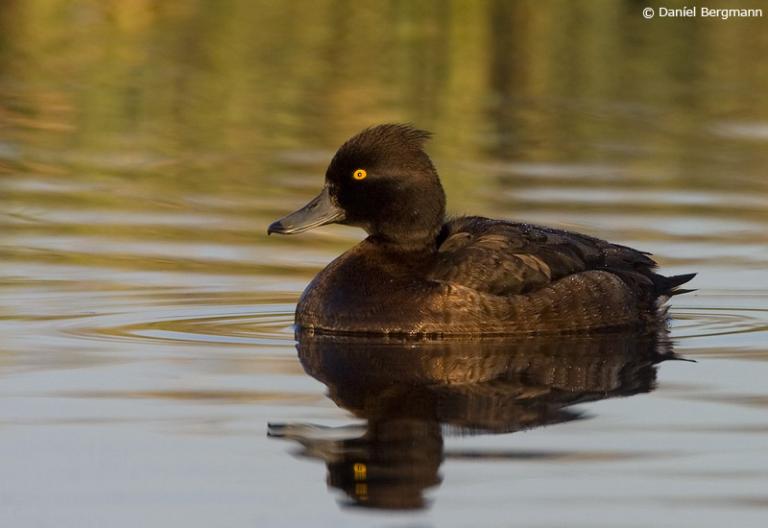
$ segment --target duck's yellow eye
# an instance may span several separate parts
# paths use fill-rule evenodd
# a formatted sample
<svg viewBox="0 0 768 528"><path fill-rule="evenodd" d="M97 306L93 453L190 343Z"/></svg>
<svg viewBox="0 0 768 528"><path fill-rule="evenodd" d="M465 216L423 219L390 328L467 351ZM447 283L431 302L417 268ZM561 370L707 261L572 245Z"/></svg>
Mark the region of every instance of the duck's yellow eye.
<svg viewBox="0 0 768 528"><path fill-rule="evenodd" d="M353 178L356 180L362 180L366 178L367 176L367 171L363 169L356 169L353 174Z"/></svg>

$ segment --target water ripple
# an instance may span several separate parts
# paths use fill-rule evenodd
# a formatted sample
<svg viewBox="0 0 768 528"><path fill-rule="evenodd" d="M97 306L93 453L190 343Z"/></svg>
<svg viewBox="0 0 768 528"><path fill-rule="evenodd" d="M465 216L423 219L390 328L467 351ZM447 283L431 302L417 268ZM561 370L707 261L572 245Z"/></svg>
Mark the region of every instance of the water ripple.
<svg viewBox="0 0 768 528"><path fill-rule="evenodd" d="M188 316L165 318L163 313L151 312L141 314L141 318L137 320L137 314L91 318L87 323L74 325L67 330L71 333L84 337L194 343L229 345L285 345L293 342L293 306L277 305L262 305L259 312L254 312L254 306L230 307L212 307L212 313L201 316L199 307ZM178 315L179 309L173 312Z"/></svg>
<svg viewBox="0 0 768 528"><path fill-rule="evenodd" d="M676 310L674 316L675 336L681 339L750 333L768 332L768 309L752 308L728 308L698 307Z"/></svg>

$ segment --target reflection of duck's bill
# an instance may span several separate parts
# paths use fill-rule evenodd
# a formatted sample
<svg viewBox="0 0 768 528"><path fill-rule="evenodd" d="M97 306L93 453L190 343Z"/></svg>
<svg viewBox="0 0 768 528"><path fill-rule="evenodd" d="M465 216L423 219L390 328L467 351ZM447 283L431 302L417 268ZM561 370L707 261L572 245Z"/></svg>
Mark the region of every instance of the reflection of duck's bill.
<svg viewBox="0 0 768 528"><path fill-rule="evenodd" d="M290 234L294 234L304 232L326 224L342 221L345 216L344 211L334 204L329 192L329 188L326 186L321 193L302 208L271 224L268 228L267 233Z"/></svg>

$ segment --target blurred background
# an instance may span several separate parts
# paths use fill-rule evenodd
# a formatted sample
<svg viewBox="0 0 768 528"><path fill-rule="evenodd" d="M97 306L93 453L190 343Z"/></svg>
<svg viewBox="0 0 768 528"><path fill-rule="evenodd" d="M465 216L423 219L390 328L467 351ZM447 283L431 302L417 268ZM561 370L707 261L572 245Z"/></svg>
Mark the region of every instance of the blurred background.
<svg viewBox="0 0 768 528"><path fill-rule="evenodd" d="M539 507L553 497L570 508L570 520L615 526L693 520L702 526L757 523L766 506L766 340L768 328L768 15L752 18L642 18L643 7L684 7L677 1L435 1L85 0L1 0L0 5L0 468L0 520L9 525L146 526L167 523L240 525L255 519L273 526L318 521L358 525L362 513L341 512L325 489L323 467L290 457L287 444L266 440L268 420L345 423L350 416L324 397L325 386L306 376L296 356L291 325L296 299L314 273L364 235L358 230L334 225L300 237L266 237L266 225L315 196L334 150L359 129L382 122L410 122L435 134L428 148L446 187L450 212L519 219L577 230L653 252L668 274L698 271L694 293L674 300L672 334L678 351L700 363L664 365L656 392L617 403L601 403L595 420L577 421L520 435L451 439L483 451L504 446L570 447L582 454L563 471L559 462L450 462L420 522L460 525L478 517L489 525L506 525L511 504L522 523L557 523L564 512ZM589 457L606 450L653 451L649 461ZM761 7L762 2L744 2L707 2L708 7ZM514 474L534 480L514 489Z"/></svg>

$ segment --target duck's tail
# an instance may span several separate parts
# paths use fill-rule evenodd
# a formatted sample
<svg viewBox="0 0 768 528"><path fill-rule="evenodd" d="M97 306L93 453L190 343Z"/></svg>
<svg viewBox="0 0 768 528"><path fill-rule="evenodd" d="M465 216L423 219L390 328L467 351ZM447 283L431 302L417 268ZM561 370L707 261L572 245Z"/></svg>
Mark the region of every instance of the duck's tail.
<svg viewBox="0 0 768 528"><path fill-rule="evenodd" d="M688 274L683 274L666 277L659 275L655 275L660 279L657 283L658 291L660 295L664 295L670 297L696 291L695 289L684 289L678 287L693 279L698 273L690 273Z"/></svg>
<svg viewBox="0 0 768 528"><path fill-rule="evenodd" d="M688 282L696 276L696 273L684 274L672 276L665 276L654 273L652 278L655 288L655 299L654 303L656 316L662 320L666 320L670 306L668 302L671 297L696 291L695 289L689 289L679 288L679 286Z"/></svg>

